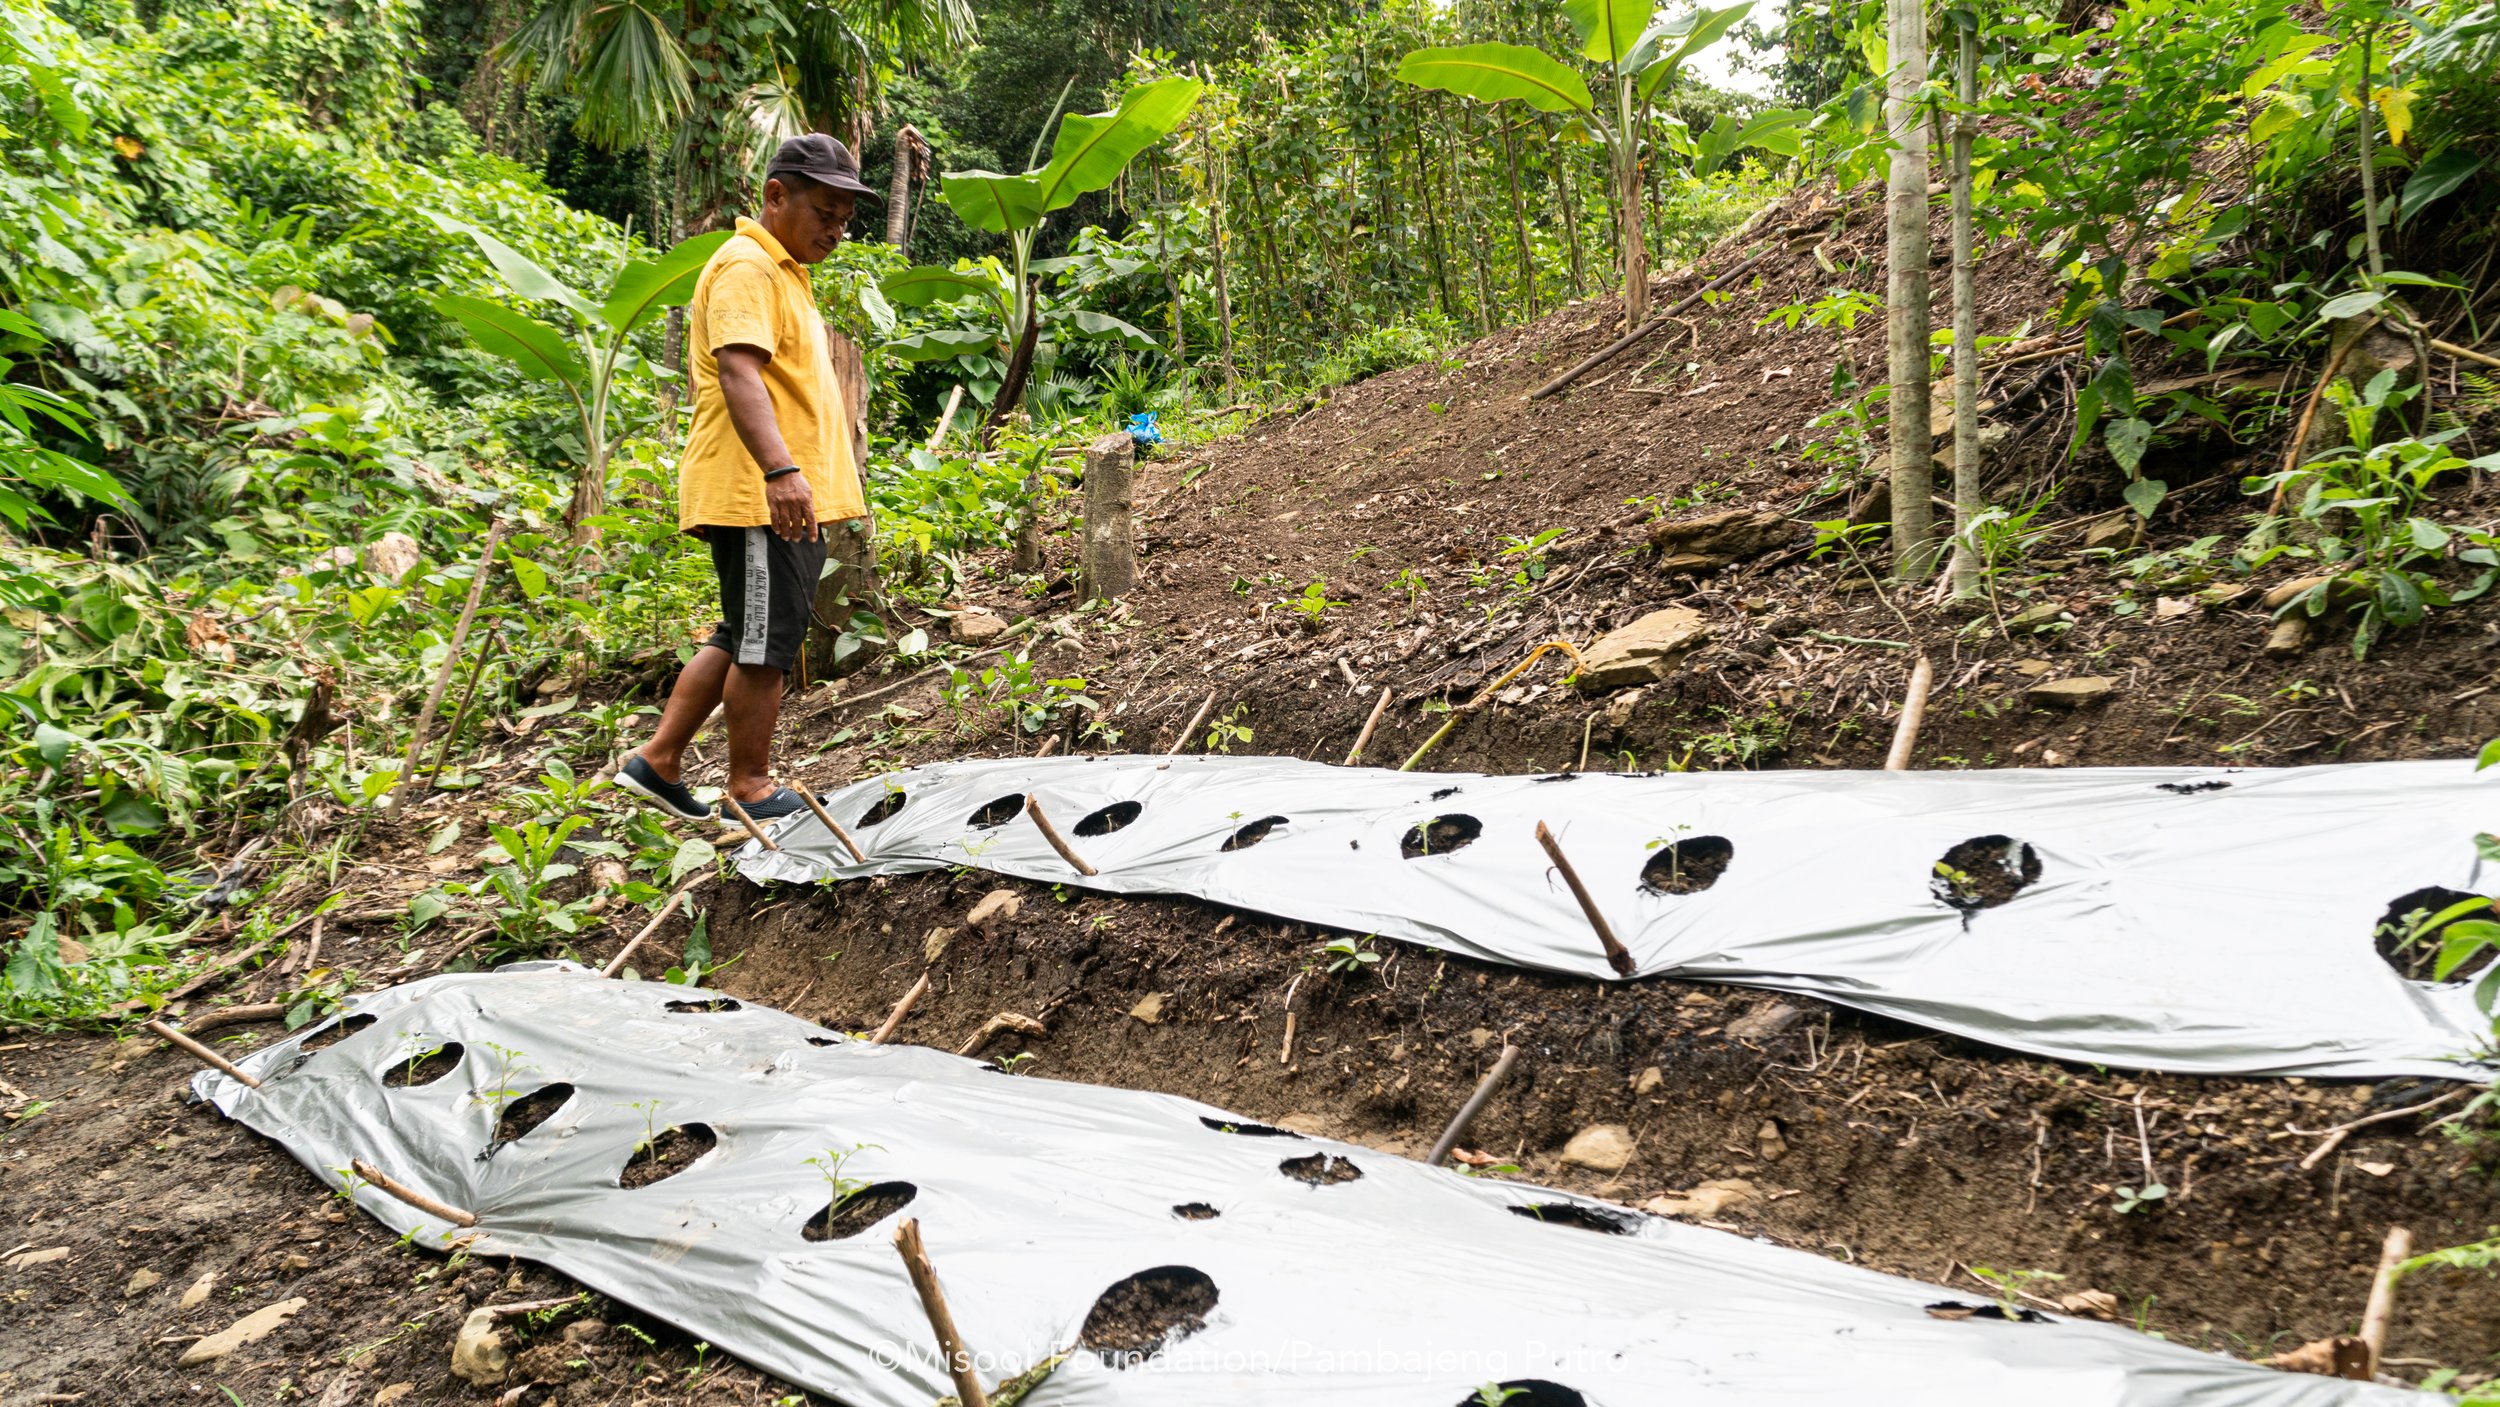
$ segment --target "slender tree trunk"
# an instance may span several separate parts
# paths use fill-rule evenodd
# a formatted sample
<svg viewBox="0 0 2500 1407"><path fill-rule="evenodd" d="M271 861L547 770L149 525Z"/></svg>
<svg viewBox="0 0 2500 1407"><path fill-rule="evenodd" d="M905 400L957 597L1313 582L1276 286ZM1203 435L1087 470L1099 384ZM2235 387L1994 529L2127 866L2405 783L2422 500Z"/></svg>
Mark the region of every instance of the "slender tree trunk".
<svg viewBox="0 0 2500 1407"><path fill-rule="evenodd" d="M1957 23L1956 93L1960 109L1953 128L1951 162L1954 323L1953 345L1954 397L1953 467L1956 544L1952 560L1953 595L1960 600L1976 599L1981 593L1980 563L1969 539L1971 523L1982 508L1980 477L1978 336L1973 237L1972 157L1978 84L1977 34L1973 25Z"/></svg>
<svg viewBox="0 0 2500 1407"><path fill-rule="evenodd" d="M1471 260L1475 286L1475 319L1480 335L1489 334L1492 328L1490 298L1486 269L1488 255L1483 245L1481 224L1468 193L1470 184L1466 168L1465 151L1457 133L1444 129L1443 137L1451 170L1450 177L1456 208L1454 218L1465 227L1473 256ZM1459 109L1462 126L1465 121L1466 109L1463 104Z"/></svg>
<svg viewBox="0 0 2500 1407"><path fill-rule="evenodd" d="M1457 320L1448 273L1448 262L1445 256L1444 241L1431 168L1430 147L1425 128L1418 122L1415 129L1415 189L1417 202L1424 210L1428 253L1442 316L1454 325Z"/></svg>
<svg viewBox="0 0 2500 1407"><path fill-rule="evenodd" d="M892 173L888 196L886 242L907 258L910 227L910 195L923 144L916 127L906 124L896 132Z"/></svg>
<svg viewBox="0 0 2500 1407"><path fill-rule="evenodd" d="M1928 183L1929 175L1928 124L1916 101L1927 72L1927 29L1923 0L1887 0L1890 61L1886 114L1891 150L1887 192L1890 499L1894 574L1901 580L1922 580L1932 567L1931 500L1934 484L1928 369L1930 318Z"/></svg>
<svg viewBox="0 0 2500 1407"><path fill-rule="evenodd" d="M1228 403L1237 399L1238 372L1234 354L1232 309L1228 286L1223 217L1223 159L1210 134L1208 152L1211 238L1219 347Z"/></svg>
<svg viewBox="0 0 2500 1407"><path fill-rule="evenodd" d="M2374 96L2372 78L2375 24L2365 24L2362 31L2361 52L2360 102L2357 116L2361 182L2364 199L2365 240L2366 254L2371 280L2375 283L2384 273L2380 233L2380 219L2375 194Z"/></svg>
<svg viewBox="0 0 2500 1407"><path fill-rule="evenodd" d="M1550 140L1547 145L1548 169L1555 188L1556 206L1568 253L1574 299L1585 298L1587 294L1585 264L1577 228L1577 206L1572 193L1564 154L1556 150Z"/></svg>
<svg viewBox="0 0 2500 1407"><path fill-rule="evenodd" d="M1534 252L1530 240L1514 132L1497 115L1496 120L1500 125L1522 286L1530 319L1537 317L1539 309Z"/></svg>
<svg viewBox="0 0 2500 1407"><path fill-rule="evenodd" d="M1644 192L1639 159L1639 135L1628 80L1618 80L1612 85L1616 99L1617 131L1613 156L1626 333L1646 321L1648 313L1648 256L1643 225Z"/></svg>
<svg viewBox="0 0 2500 1407"><path fill-rule="evenodd" d="M985 446L995 447L999 430L1020 405L1029 377L1038 339L1038 284L1027 289L1024 300L1025 320L1012 347L1009 361L990 411L983 424L981 438Z"/></svg>

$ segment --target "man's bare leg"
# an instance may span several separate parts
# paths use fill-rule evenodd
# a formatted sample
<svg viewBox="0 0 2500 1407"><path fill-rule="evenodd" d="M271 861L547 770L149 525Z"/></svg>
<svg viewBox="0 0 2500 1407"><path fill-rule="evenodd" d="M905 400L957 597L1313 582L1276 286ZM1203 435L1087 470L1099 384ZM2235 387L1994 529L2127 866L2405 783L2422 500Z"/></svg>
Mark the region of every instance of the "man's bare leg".
<svg viewBox="0 0 2500 1407"><path fill-rule="evenodd" d="M665 781L682 784L682 757L702 726L723 699L724 687L733 666L730 652L707 644L682 669L666 703L660 723L651 739L636 752Z"/></svg>
<svg viewBox="0 0 2500 1407"><path fill-rule="evenodd" d="M770 753L786 676L782 670L752 665L731 665L723 695L729 739L729 794L744 804L771 797L778 788L770 774Z"/></svg>

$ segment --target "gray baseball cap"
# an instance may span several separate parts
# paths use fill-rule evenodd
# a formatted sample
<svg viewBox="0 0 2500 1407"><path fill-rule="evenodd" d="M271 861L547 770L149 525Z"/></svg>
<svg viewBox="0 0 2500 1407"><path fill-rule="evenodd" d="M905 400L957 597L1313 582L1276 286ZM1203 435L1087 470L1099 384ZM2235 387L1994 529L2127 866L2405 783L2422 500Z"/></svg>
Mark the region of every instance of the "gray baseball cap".
<svg viewBox="0 0 2500 1407"><path fill-rule="evenodd" d="M821 133L812 133L790 138L781 144L766 168L767 179L787 174L796 174L835 188L873 197L879 193L860 180L858 162L849 149L837 139Z"/></svg>

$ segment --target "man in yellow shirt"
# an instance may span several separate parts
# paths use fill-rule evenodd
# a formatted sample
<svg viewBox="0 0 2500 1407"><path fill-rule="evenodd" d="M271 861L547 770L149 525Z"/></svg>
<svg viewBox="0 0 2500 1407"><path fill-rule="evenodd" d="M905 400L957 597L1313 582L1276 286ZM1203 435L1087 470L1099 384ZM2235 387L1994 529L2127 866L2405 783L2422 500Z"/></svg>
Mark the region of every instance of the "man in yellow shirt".
<svg viewBox="0 0 2500 1407"><path fill-rule="evenodd" d="M806 267L821 261L842 241L859 195L875 193L859 180L856 161L840 141L817 133L784 142L768 166L760 220L738 219L736 235L716 251L699 277L687 311L694 420L680 469L680 528L707 542L721 587L723 621L679 675L655 734L617 773L618 784L682 819L710 819L713 813L682 783L682 754L716 705L725 704L729 749L727 793L758 821L798 812L804 800L771 778L770 751L786 674L799 657L827 553L823 525L865 517L861 480Z"/></svg>

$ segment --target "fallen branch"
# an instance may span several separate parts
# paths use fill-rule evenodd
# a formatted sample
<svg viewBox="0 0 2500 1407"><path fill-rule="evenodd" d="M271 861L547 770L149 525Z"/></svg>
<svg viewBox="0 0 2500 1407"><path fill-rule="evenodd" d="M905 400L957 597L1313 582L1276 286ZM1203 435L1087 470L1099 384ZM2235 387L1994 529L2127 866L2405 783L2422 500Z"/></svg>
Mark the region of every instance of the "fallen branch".
<svg viewBox="0 0 2500 1407"><path fill-rule="evenodd" d="M1383 685L1379 698L1346 757L1345 766L1357 765L1391 701L1393 691Z"/></svg>
<svg viewBox="0 0 2500 1407"><path fill-rule="evenodd" d="M159 1020L151 1020L145 1024L147 1029L198 1059L255 1091L261 1087L261 1082L206 1046Z"/></svg>
<svg viewBox="0 0 2500 1407"><path fill-rule="evenodd" d="M1532 402L1547 399L1665 325L1705 296L1762 262L1779 249L1767 248L1748 257L1704 284L1698 289L1549 381L1529 392L1524 399Z"/></svg>
<svg viewBox="0 0 2500 1407"><path fill-rule="evenodd" d="M976 1369L975 1362L955 1323L923 1243L917 1218L906 1218L899 1226L893 1239L936 1338L962 1407L990 1407Z"/></svg>
<svg viewBox="0 0 2500 1407"><path fill-rule="evenodd" d="M1636 969L1636 962L1615 934L1600 908L1559 846L1558 842L1546 824L1539 820L1536 829L1537 839L1562 875L1599 939L1610 964L1620 976L1630 977Z"/></svg>
<svg viewBox="0 0 2500 1407"><path fill-rule="evenodd" d="M1445 1129L1426 1160L1429 1167L1443 1165L1474 1119L1508 1077L1518 1058L1519 1049L1506 1041L1495 1064L1485 1075Z"/></svg>
<svg viewBox="0 0 2500 1407"><path fill-rule="evenodd" d="M1900 717L1884 766L1887 771L1909 770L1912 752L1922 725L1933 678L1933 667L1930 658L1922 653L1916 659L1907 688Z"/></svg>
<svg viewBox="0 0 2500 1407"><path fill-rule="evenodd" d="M1047 818L1039 804L1037 797L1028 794L1026 798L1026 810L1045 839L1060 856L1083 876L1094 877L1100 872L1078 855Z"/></svg>
<svg viewBox="0 0 2500 1407"><path fill-rule="evenodd" d="M2370 1115L2325 1130L2305 1131L2287 1126L2285 1133L2291 1136L2317 1136L2325 1139L2297 1165L2304 1171L2312 1169L2341 1146L2351 1133L2365 1127L2427 1111L2453 1100L2467 1091L2459 1089L2418 1104Z"/></svg>
<svg viewBox="0 0 2500 1407"><path fill-rule="evenodd" d="M896 1003L885 1022L871 1038L870 1044L881 1045L888 1043L904 1019L928 989L930 982L929 976L925 971Z"/></svg>
<svg viewBox="0 0 2500 1407"><path fill-rule="evenodd" d="M2389 1330L2400 1267L2412 1254L2412 1235L2405 1227L2392 1227L2386 1234L2379 1263L2361 1323L2359 1336L2369 1350L2370 1364L2373 1375L2382 1359L2385 1341Z"/></svg>
<svg viewBox="0 0 2500 1407"><path fill-rule="evenodd" d="M658 929L661 925L680 905L697 885L712 877L708 871L683 884L642 929L632 937L602 969L602 976L612 978L619 974L638 947Z"/></svg>
<svg viewBox="0 0 2500 1407"><path fill-rule="evenodd" d="M1178 755L1187 744L1199 725L1206 719L1218 697L1217 692L1211 691L1178 735L1166 755Z"/></svg>
<svg viewBox="0 0 2500 1407"><path fill-rule="evenodd" d="M350 1166L355 1175L376 1189L424 1213L463 1228L475 1227L478 1217L467 1211L452 1207L392 1179L363 1159L353 1159Z"/></svg>
<svg viewBox="0 0 2500 1407"><path fill-rule="evenodd" d="M195 1018L185 1017L180 1029L195 1036L228 1025L244 1024L282 1017L287 1009L287 1004L274 1002L240 1005L209 1011Z"/></svg>
<svg viewBox="0 0 2500 1407"><path fill-rule="evenodd" d="M769 836L764 833L750 815L731 793L724 791L722 801L755 842L770 852L777 852L781 849Z"/></svg>
<svg viewBox="0 0 2500 1407"><path fill-rule="evenodd" d="M865 864L864 854L847 831L835 821L812 793L812 786L802 785L795 789L813 814L850 853L855 863Z"/></svg>
<svg viewBox="0 0 2500 1407"><path fill-rule="evenodd" d="M2500 369L2500 358L2456 344L2433 337L2428 344L2432 349L2454 357L2472 361Z"/></svg>
<svg viewBox="0 0 2500 1407"><path fill-rule="evenodd" d="M433 719L445 693L488 582L493 573L494 557L508 525L502 517L492 519L464 607L456 622L448 647L412 730L401 769L388 790L375 803L377 809L399 805L414 778L417 762Z"/></svg>
<svg viewBox="0 0 2500 1407"><path fill-rule="evenodd" d="M961 1056L969 1056L994 1036L1009 1031L1030 1036L1044 1036L1048 1030L1042 1022L1034 1018L1014 1013L1002 1012L989 1019L956 1053Z"/></svg>
<svg viewBox="0 0 2500 1407"><path fill-rule="evenodd" d="M2351 351L2360 345L2378 320L2373 317L2348 340L2334 350L2306 401L2287 450L2281 471L2288 473L2297 468L2314 419L2325 390L2333 382ZM2277 486L2266 511L2270 517L2280 511L2289 484L2287 480Z"/></svg>
<svg viewBox="0 0 2500 1407"><path fill-rule="evenodd" d="M1499 690L1525 671L1541 656L1551 650L1560 649L1570 656L1576 672L1581 663L1579 652L1568 640L1557 638L1536 646L1518 665L1484 686L1466 705L1452 711L1448 719L1400 766L1399 771L1410 771L1447 736L1460 719L1478 710L1493 698Z"/></svg>

